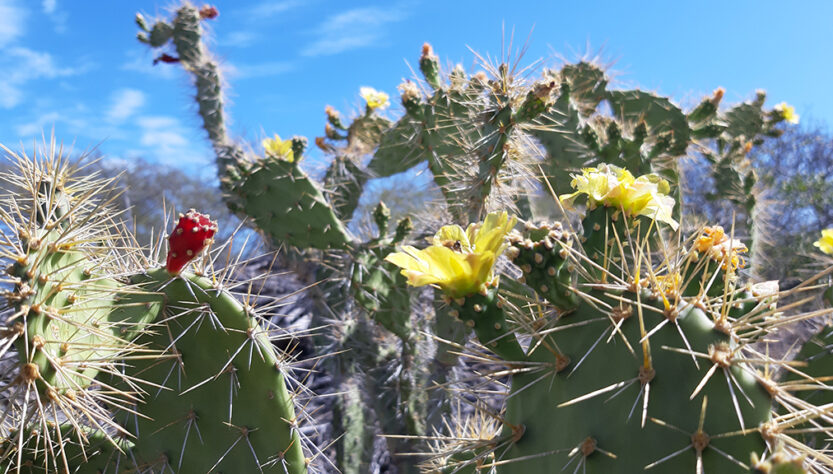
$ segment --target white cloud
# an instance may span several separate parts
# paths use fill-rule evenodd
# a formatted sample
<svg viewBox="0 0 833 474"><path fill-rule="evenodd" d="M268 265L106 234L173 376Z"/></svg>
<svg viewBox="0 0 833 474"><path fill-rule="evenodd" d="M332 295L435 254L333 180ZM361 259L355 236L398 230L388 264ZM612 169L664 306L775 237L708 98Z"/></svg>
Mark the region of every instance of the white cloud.
<svg viewBox="0 0 833 474"><path fill-rule="evenodd" d="M55 32L60 33L64 33L67 29L68 15L66 11L60 10L58 8L57 0L42 0L41 4L41 8L44 14L48 16L53 25Z"/></svg>
<svg viewBox="0 0 833 474"><path fill-rule="evenodd" d="M302 50L301 55L310 56L331 55L350 50L371 46L378 43L384 36L386 32L385 25L403 20L407 15L402 7L390 6L392 7L367 7L348 10L329 17L316 28L314 33L319 38Z"/></svg>
<svg viewBox="0 0 833 474"><path fill-rule="evenodd" d="M143 116L137 119L137 124L143 129L148 130L181 127L178 119L174 117L164 116Z"/></svg>
<svg viewBox="0 0 833 474"><path fill-rule="evenodd" d="M153 159L160 163L167 164L181 168L199 166L204 167L211 162L211 154L206 152L205 144L201 141L197 145L188 136L193 132L182 125L177 118L168 116L140 116L135 120L140 130L139 144L144 148L140 151L142 156Z"/></svg>
<svg viewBox="0 0 833 474"><path fill-rule="evenodd" d="M268 1L262 2L248 9L247 17L258 19L265 19L299 6L303 4L303 2L296 0L286 0L281 2Z"/></svg>
<svg viewBox="0 0 833 474"><path fill-rule="evenodd" d="M117 91L112 95L110 108L107 112L107 117L112 121L121 122L133 115L145 104L145 95L142 91L134 89L122 89Z"/></svg>
<svg viewBox="0 0 833 474"><path fill-rule="evenodd" d="M255 64L232 64L228 63L224 66L228 76L237 79L244 79L266 77L278 75L294 70L295 66L291 62L277 61L272 61Z"/></svg>
<svg viewBox="0 0 833 474"><path fill-rule="evenodd" d="M58 122L61 120L61 114L54 112L49 112L42 115L33 121L16 126L15 130L22 139L27 137L38 136L45 130L50 129Z"/></svg>
<svg viewBox="0 0 833 474"><path fill-rule="evenodd" d="M105 140L123 138L124 134L118 129L102 121L99 114L93 114L83 103L69 106L60 108L50 107L35 111L30 111L14 125L14 130L17 134L17 139L24 141L39 137L43 134L49 134L54 129L58 137L86 140L91 140L93 144Z"/></svg>
<svg viewBox="0 0 833 474"><path fill-rule="evenodd" d="M246 47L252 45L258 38L254 32L250 31L235 31L224 35L218 39L220 45L234 47Z"/></svg>
<svg viewBox="0 0 833 474"><path fill-rule="evenodd" d="M52 79L82 74L91 68L92 64L83 64L78 67L58 67L50 53L36 51L24 47L14 46L6 49L0 59L0 70L5 71L0 76L0 107L8 109L13 108L20 104L25 98L24 86L31 81L41 79Z"/></svg>
<svg viewBox="0 0 833 474"><path fill-rule="evenodd" d="M0 47L6 46L22 36L25 31L25 25L28 12L19 6L17 0L0 0Z"/></svg>

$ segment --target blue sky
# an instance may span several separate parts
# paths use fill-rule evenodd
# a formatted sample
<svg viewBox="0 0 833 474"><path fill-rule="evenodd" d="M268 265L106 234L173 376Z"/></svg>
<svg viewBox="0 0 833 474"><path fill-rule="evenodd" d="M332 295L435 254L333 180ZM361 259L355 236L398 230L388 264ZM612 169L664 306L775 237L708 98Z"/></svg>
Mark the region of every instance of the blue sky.
<svg viewBox="0 0 833 474"><path fill-rule="evenodd" d="M215 1L221 16L210 23L214 49L228 72L233 133L253 141L268 134L317 136L323 132L325 105L330 104L348 115L360 109L359 86L372 86L396 96L396 86L411 74L423 42L430 41L445 64L459 63L478 70L473 50L496 59L506 54L510 38L514 38L512 56L529 40L523 65L542 57L546 65L557 66L562 60L597 54L611 66L618 85L656 90L687 106L720 85L727 89L726 103L750 98L758 87L769 91L769 105L787 100L803 117L830 123L833 118L833 96L829 84L833 71L833 2L722 1L718 2L529 1L497 2L444 1L340 2L319 0ZM0 111L0 142L16 148L54 127L58 138L78 150L97 145L106 156L127 161L138 156L208 174L214 158L199 126L188 78L176 65L151 65L154 54L135 40L134 13L141 10L147 17L168 16L169 1L53 0L0 0Z"/></svg>

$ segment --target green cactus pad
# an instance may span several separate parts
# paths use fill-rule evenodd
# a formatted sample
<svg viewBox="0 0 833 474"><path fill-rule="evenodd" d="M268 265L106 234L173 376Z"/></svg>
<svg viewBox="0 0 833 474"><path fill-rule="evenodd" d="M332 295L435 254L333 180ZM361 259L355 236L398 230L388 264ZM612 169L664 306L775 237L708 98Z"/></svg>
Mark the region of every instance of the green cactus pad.
<svg viewBox="0 0 833 474"><path fill-rule="evenodd" d="M681 110L667 99L639 90L629 91L608 91L607 98L615 115L620 119L635 125L641 121L646 122L650 136L658 137L670 133L670 146L668 152L675 156L684 154L690 141L690 131L687 118Z"/></svg>
<svg viewBox="0 0 833 474"><path fill-rule="evenodd" d="M730 109L723 115L723 120L727 123L726 132L732 138L742 136L749 140L753 139L763 132L764 124L764 113L760 104L744 103L735 106Z"/></svg>
<svg viewBox="0 0 833 474"><path fill-rule="evenodd" d="M348 129L348 146L352 149L358 151L366 151L374 149L382 138L384 133L393 125L391 121L383 117L370 113L361 116L352 122Z"/></svg>
<svg viewBox="0 0 833 474"><path fill-rule="evenodd" d="M356 300L374 320L393 333L404 340L409 340L411 336L410 313L410 299L406 284L407 280L393 264L384 261L384 257L394 249L388 247L365 250L359 253L353 266L351 279Z"/></svg>
<svg viewBox="0 0 833 474"><path fill-rule="evenodd" d="M580 172L581 168L587 166L592 160L590 149L584 142L581 132L582 128L578 110L570 102L570 96L568 88L562 87L562 93L544 116L544 122L547 126L533 129L532 133L541 143L549 156L545 163L546 177L556 194L566 193L570 188L571 172Z"/></svg>
<svg viewBox="0 0 833 474"><path fill-rule="evenodd" d="M417 141L421 135L420 127L417 121L408 115L405 115L386 132L382 136L377 149L367 166L368 171L376 177L386 177L406 171L411 168L428 159L427 150L420 146Z"/></svg>
<svg viewBox="0 0 833 474"><path fill-rule="evenodd" d="M474 294L463 298L451 299L450 304L452 317L457 317L469 327L474 330L482 344L507 361L520 361L525 359L525 354L507 322L501 307L503 303L496 289L492 288L485 291L485 294Z"/></svg>
<svg viewBox="0 0 833 474"><path fill-rule="evenodd" d="M596 65L582 61L575 64L568 64L563 66L559 73L562 82L566 82L569 86L569 95L573 103L580 111L583 116L587 117L594 113L600 102L605 99L606 95L607 78L603 70Z"/></svg>
<svg viewBox="0 0 833 474"><path fill-rule="evenodd" d="M114 438L101 431L87 428L78 429L70 423L64 423L58 429L50 426L48 435L29 432L24 433L22 438L15 432L10 433L7 439L0 438L0 469L4 472L17 472L13 465L23 466L21 473L41 473L70 472L74 474L99 474L107 472L122 474L133 472L136 467L129 455L133 443L119 437ZM47 438L62 448L44 452L43 440ZM24 449L18 453L17 448L7 449L22 440Z"/></svg>
<svg viewBox="0 0 833 474"><path fill-rule="evenodd" d="M22 367L27 364L26 377L32 377L39 391L49 397L75 397L77 393L89 387L101 368L111 366L132 353L130 340L155 318L160 308L135 289L112 278L100 267L107 257L102 247L77 245L63 237L70 220L51 221L52 218L61 219L63 213L49 210L45 214L51 217L38 228L29 229L26 239L27 255L10 269L11 274L20 279L12 296L16 309L22 314L26 335L15 340Z"/></svg>
<svg viewBox="0 0 833 474"><path fill-rule="evenodd" d="M284 372L285 362L272 345L267 332L233 297L204 278L184 275L173 279L162 268L136 280L165 294L165 316L154 333L145 333L137 342L165 351L162 357L138 360L125 369L128 375L157 384L136 408L138 415L122 414L124 427L136 436L133 454L143 464L160 471L166 469L176 472L243 472L306 473L307 468L297 426L293 393L288 390Z"/></svg>
<svg viewBox="0 0 833 474"><path fill-rule="evenodd" d="M734 412L736 405L742 414L745 428L755 428L769 419L771 400L768 394L738 362L725 369L719 367L693 400L688 399L714 364L709 359L700 359L696 367L691 355L669 351L665 348L680 348L685 351L688 343L695 352L709 353L710 348L722 344L731 347L727 335L715 329L711 318L702 311L691 306L681 307L675 323L667 324L650 336L653 372L644 371L636 295L619 294L633 303L624 305L597 292L595 296L618 310L607 314L586 303L557 322L530 359L543 365L541 370L514 376L505 419L511 426L522 427L523 434L506 455L504 459L521 459L501 469L501 473L556 472L583 464L580 473L640 472L657 461L667 459L656 466L659 472L695 472L697 452L693 443L702 442L702 461L706 472L734 473L747 470L717 453L749 453L765 449L759 433L721 437L715 435L738 432L742 427ZM646 327L650 331L664 319L662 304L644 293L640 303L660 310L642 311ZM699 425L704 396L708 397L703 428L708 437L692 440ZM731 387L737 398L734 402L723 371L731 374L739 385ZM642 428L645 384L650 385L645 424ZM572 362L559 368L558 358L566 356ZM621 332L611 335L616 324Z"/></svg>
<svg viewBox="0 0 833 474"><path fill-rule="evenodd" d="M347 230L317 186L296 163L287 162L278 158L266 158L259 161L237 191L243 202L245 213L254 219L258 227L266 233L278 245L284 243L301 248L344 248L351 240Z"/></svg>
<svg viewBox="0 0 833 474"><path fill-rule="evenodd" d="M579 299L573 290L574 284L569 254L572 243L570 233L564 232L559 222L556 226L544 226L528 228L525 233L527 238L518 233L509 236L509 240L511 247L506 253L515 264L521 269L524 274L525 283L545 298L556 307L562 310L570 310L578 305Z"/></svg>
<svg viewBox="0 0 833 474"><path fill-rule="evenodd" d="M326 173L324 181L324 187L330 194L330 199L334 211L340 220L347 223L351 218L359 202L364 186L368 179L367 173L354 162L350 155L339 155L335 156Z"/></svg>

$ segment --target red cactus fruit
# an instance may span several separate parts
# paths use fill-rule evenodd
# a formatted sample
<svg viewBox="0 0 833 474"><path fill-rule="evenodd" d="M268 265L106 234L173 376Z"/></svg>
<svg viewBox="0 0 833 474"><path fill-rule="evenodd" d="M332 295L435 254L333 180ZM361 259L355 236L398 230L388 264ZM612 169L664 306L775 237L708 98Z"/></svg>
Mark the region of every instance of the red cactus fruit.
<svg viewBox="0 0 833 474"><path fill-rule="evenodd" d="M168 239L168 251L166 269L171 275L176 275L202 251L210 245L218 229L216 222L211 221L208 215L204 215L191 208L186 214L180 214L178 222Z"/></svg>
<svg viewBox="0 0 833 474"><path fill-rule="evenodd" d="M155 65L160 62L171 64L180 62L180 59L178 58L165 53L163 53L158 57L153 60L153 65Z"/></svg>
<svg viewBox="0 0 833 474"><path fill-rule="evenodd" d="M211 5L205 5L199 9L199 14L201 19L215 19L219 14L217 8Z"/></svg>

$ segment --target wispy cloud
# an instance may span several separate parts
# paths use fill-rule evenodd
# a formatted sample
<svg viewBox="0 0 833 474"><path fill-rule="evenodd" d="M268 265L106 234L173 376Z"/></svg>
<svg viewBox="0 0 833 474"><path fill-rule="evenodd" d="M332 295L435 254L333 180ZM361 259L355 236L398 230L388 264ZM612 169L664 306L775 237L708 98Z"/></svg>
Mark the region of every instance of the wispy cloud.
<svg viewBox="0 0 833 474"><path fill-rule="evenodd" d="M137 119L137 123L142 131L140 142L143 146L163 148L174 148L184 146L189 142L182 132L182 126L177 118L166 116L144 116Z"/></svg>
<svg viewBox="0 0 833 474"><path fill-rule="evenodd" d="M204 166L210 162L210 153L206 153L206 147L202 141L196 146L189 137L192 132L182 124L177 118L169 116L140 116L135 120L140 130L139 144L144 148L140 150L133 150L132 153L139 153L144 157L154 159L160 163L181 167L199 165Z"/></svg>
<svg viewBox="0 0 833 474"><path fill-rule="evenodd" d="M106 114L109 120L117 122L122 122L136 113L145 103L145 95L142 91L134 89L121 89L112 94L111 105Z"/></svg>
<svg viewBox="0 0 833 474"><path fill-rule="evenodd" d="M28 48L15 46L6 49L0 59L0 70L5 71L0 76L0 107L8 109L16 107L25 99L24 87L28 82L39 79L52 79L82 74L91 68L92 64L83 64L77 67L60 67L49 53L36 51Z"/></svg>
<svg viewBox="0 0 833 474"><path fill-rule="evenodd" d="M57 112L48 112L38 117L34 120L21 124L15 127L15 130L21 139L39 136L44 131L49 129L61 120L61 114Z"/></svg>
<svg viewBox="0 0 833 474"><path fill-rule="evenodd" d="M236 31L225 34L220 38L218 39L218 43L224 46L235 47L245 47L250 46L256 42L258 38L258 35L251 31L244 31Z"/></svg>
<svg viewBox="0 0 833 474"><path fill-rule="evenodd" d="M303 5L303 2L299 0L286 0L278 2L270 1L265 1L257 4L249 8L246 13L247 18L261 19L270 18L278 14L282 13L298 6Z"/></svg>
<svg viewBox="0 0 833 474"><path fill-rule="evenodd" d="M18 2L14 0L0 0L0 47L6 46L22 36L25 31L25 25L27 16L27 11L19 6Z"/></svg>
<svg viewBox="0 0 833 474"><path fill-rule="evenodd" d="M72 142L77 139L79 143L90 143L95 144L104 141L125 139L134 130L123 130L120 124L108 120L106 114L102 113L100 107L91 107L82 101L68 104L57 104L51 101L44 103L34 103L31 107L21 108L12 121L11 128L17 134L15 139L28 140L34 137L40 137L45 131L48 135L50 129L55 129L58 136L67 139L72 136Z"/></svg>
<svg viewBox="0 0 833 474"><path fill-rule="evenodd" d="M267 77L278 75L294 70L295 66L293 63L284 61L271 61L267 62L250 64L236 64L226 63L224 67L229 77L236 79L245 79Z"/></svg>
<svg viewBox="0 0 833 474"><path fill-rule="evenodd" d="M307 56L316 56L337 54L342 52L371 46L380 42L387 32L386 25L403 20L407 15L406 9L401 6L389 6L387 7L372 7L356 8L333 15L324 20L313 32L319 38L302 50L301 54Z"/></svg>
<svg viewBox="0 0 833 474"><path fill-rule="evenodd" d="M53 25L55 31L59 33L64 33L67 28L68 15L65 11L58 9L58 5L57 0L42 0L41 7L44 14L48 16Z"/></svg>

